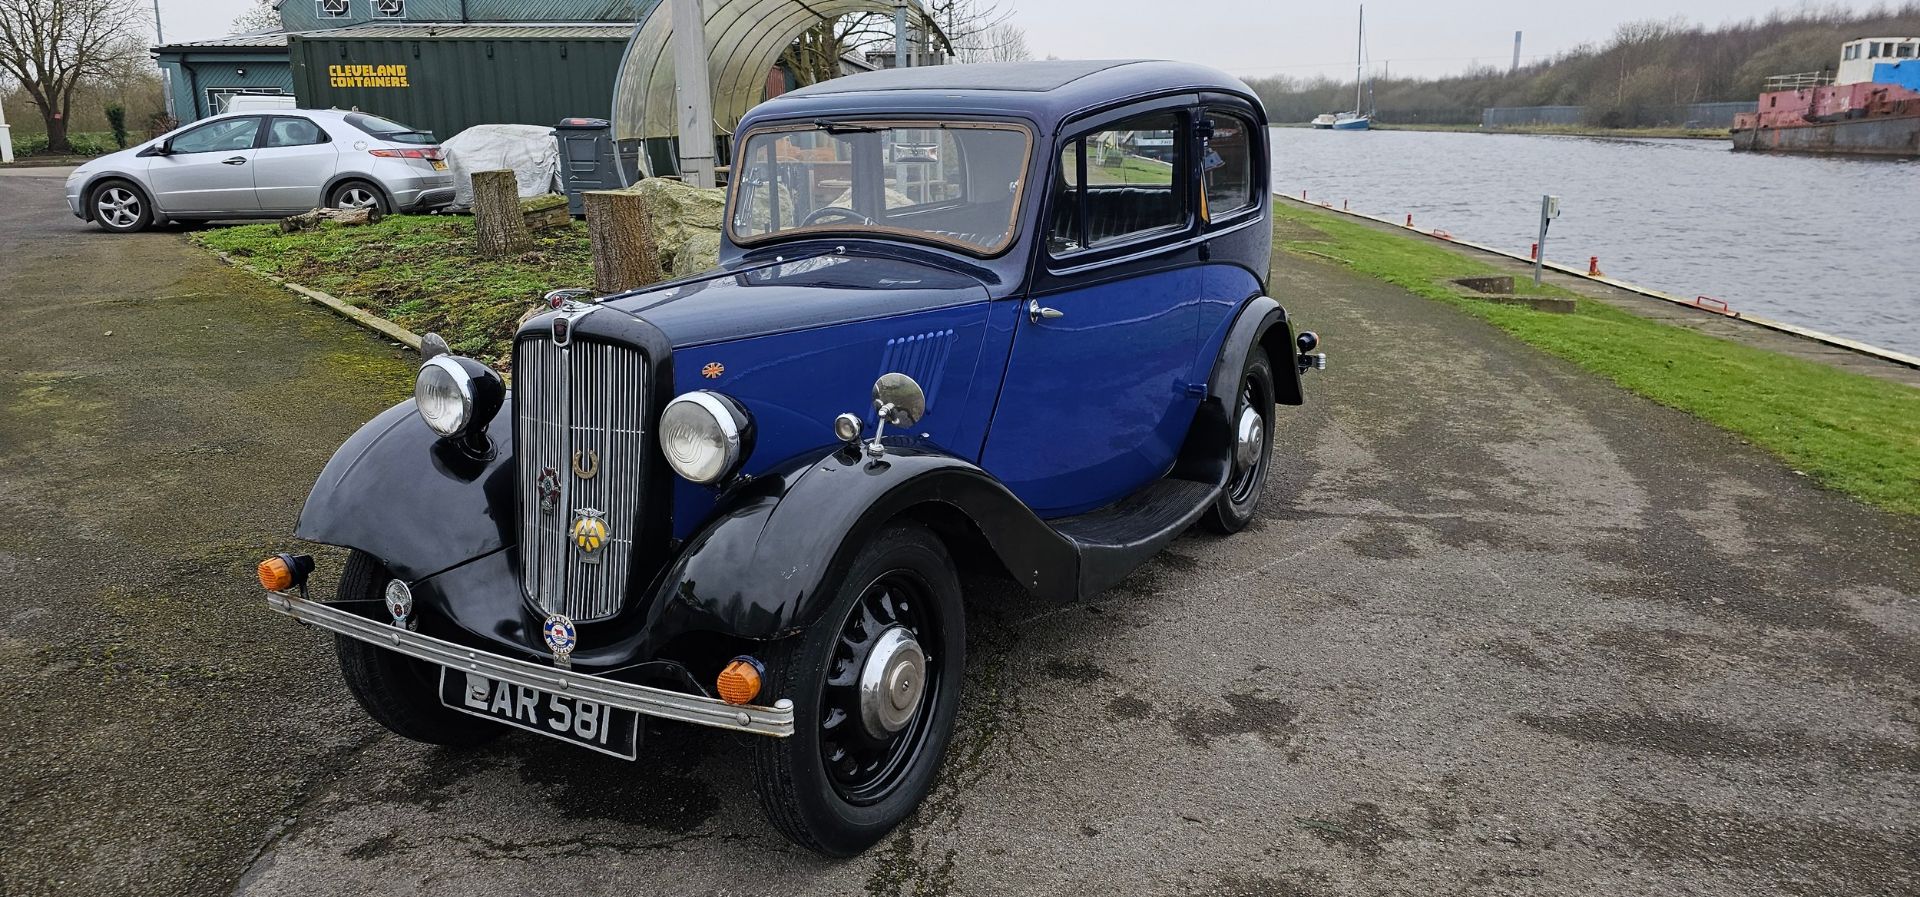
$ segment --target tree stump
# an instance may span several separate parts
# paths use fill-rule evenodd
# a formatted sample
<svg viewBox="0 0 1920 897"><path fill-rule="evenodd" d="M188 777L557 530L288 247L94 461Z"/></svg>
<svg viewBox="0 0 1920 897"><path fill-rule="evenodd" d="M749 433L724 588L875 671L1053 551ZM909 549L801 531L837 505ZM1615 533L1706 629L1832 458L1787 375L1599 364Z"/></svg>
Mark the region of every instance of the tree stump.
<svg viewBox="0 0 1920 897"><path fill-rule="evenodd" d="M494 258L522 253L532 248L533 241L521 212L516 177L511 170L477 171L471 176L475 225L479 253L484 257Z"/></svg>
<svg viewBox="0 0 1920 897"><path fill-rule="evenodd" d="M330 222L342 226L356 226L377 223L382 217L377 207L367 206L350 209L316 208L310 211L281 219L279 227L283 234L316 229L324 222Z"/></svg>
<svg viewBox="0 0 1920 897"><path fill-rule="evenodd" d="M642 196L626 191L589 191L582 194L590 238L596 290L603 294L617 293L660 281L664 277L659 254Z"/></svg>

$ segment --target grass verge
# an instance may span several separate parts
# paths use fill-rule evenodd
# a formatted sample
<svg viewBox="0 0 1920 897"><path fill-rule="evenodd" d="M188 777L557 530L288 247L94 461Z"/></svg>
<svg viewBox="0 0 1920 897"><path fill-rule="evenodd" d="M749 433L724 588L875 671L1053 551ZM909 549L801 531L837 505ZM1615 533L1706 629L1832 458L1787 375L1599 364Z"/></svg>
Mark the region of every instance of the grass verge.
<svg viewBox="0 0 1920 897"><path fill-rule="evenodd" d="M1889 511L1920 516L1920 390L1739 344L1643 318L1547 285L1538 292L1577 299L1575 314L1556 314L1466 299L1439 285L1446 279L1508 272L1423 240L1379 230L1323 212L1276 201L1275 219L1303 225L1326 236L1326 242L1276 239L1277 249L1335 260L1359 272L1453 306L1498 327L1521 340L1596 373L1633 392L1716 424L1770 451L1824 485Z"/></svg>
<svg viewBox="0 0 1920 897"><path fill-rule="evenodd" d="M1628 128L1604 128L1579 125L1522 125L1487 127L1476 125L1433 125L1377 123L1371 127L1381 130L1411 130L1501 134L1519 134L1592 137L1705 139L1728 140L1728 130L1672 127Z"/></svg>
<svg viewBox="0 0 1920 897"><path fill-rule="evenodd" d="M517 322L552 288L592 284L592 261L584 223L536 234L532 251L502 259L482 258L477 251L471 218L460 216L391 216L376 224L357 227L325 226L315 231L281 234L277 224L245 225L197 232L191 239L259 269L333 295L418 332L438 331L455 350L496 364L505 360Z"/></svg>

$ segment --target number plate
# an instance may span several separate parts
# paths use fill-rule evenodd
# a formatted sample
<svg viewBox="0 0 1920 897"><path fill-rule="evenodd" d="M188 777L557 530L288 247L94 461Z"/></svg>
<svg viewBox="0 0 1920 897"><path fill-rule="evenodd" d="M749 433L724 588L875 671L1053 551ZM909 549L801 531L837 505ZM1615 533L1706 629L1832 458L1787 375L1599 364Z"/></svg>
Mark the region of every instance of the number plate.
<svg viewBox="0 0 1920 897"><path fill-rule="evenodd" d="M639 714L634 711L491 679L478 673L441 668L440 697L445 706L585 747L603 753L633 761L637 754Z"/></svg>
<svg viewBox="0 0 1920 897"><path fill-rule="evenodd" d="M432 168L437 171L447 170L448 166L446 162L441 160L432 160Z"/></svg>

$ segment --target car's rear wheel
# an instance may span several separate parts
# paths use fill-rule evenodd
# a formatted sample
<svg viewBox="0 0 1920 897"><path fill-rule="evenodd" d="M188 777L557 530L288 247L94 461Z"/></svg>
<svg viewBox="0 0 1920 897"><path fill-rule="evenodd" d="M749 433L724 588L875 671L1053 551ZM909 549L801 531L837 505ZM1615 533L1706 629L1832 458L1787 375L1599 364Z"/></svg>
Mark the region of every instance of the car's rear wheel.
<svg viewBox="0 0 1920 897"><path fill-rule="evenodd" d="M829 608L803 633L780 642L768 658L769 699L792 698L797 722L795 734L785 739L755 739L757 790L770 823L795 843L830 856L853 856L875 843L913 812L932 785L952 733L964 669L965 633L960 588L950 555L937 537L921 526L886 529L862 548L839 583Z"/></svg>
<svg viewBox="0 0 1920 897"><path fill-rule="evenodd" d="M362 181L347 181L335 186L329 193L327 204L330 208L343 209L372 208L376 216L383 216L391 211L382 192L372 184Z"/></svg>
<svg viewBox="0 0 1920 897"><path fill-rule="evenodd" d="M500 733L498 725L449 709L439 701L439 667L338 634L336 644L342 674L349 691L371 718L396 734L417 742L454 747L471 747L487 742ZM343 571L336 594L339 601L380 602L392 576L379 561L366 553L353 551Z"/></svg>
<svg viewBox="0 0 1920 897"><path fill-rule="evenodd" d="M1253 519L1271 464L1273 446L1275 399L1274 380L1269 359L1264 349L1255 345L1241 370L1236 402L1230 421L1233 431L1233 469L1224 492L1203 520L1208 528L1223 534L1232 534L1245 528Z"/></svg>
<svg viewBox="0 0 1920 897"><path fill-rule="evenodd" d="M144 194L130 182L119 180L109 180L96 185L90 193L87 201L96 224L103 229L115 233L131 233L143 230L152 225L153 217L151 205Z"/></svg>

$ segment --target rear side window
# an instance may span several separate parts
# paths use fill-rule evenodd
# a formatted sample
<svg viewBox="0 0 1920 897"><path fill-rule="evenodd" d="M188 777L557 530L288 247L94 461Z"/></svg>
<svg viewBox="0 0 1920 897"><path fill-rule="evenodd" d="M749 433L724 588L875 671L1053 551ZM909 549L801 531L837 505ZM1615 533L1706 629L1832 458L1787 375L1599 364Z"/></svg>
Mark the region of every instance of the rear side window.
<svg viewBox="0 0 1920 897"><path fill-rule="evenodd" d="M272 120L268 136L267 147L290 147L320 144L328 141L327 135L312 121L302 118L277 117Z"/></svg>
<svg viewBox="0 0 1920 897"><path fill-rule="evenodd" d="M178 154L213 152L229 152L253 148L261 122L260 118L249 116L216 121L184 132L173 138L168 147L171 152Z"/></svg>
<svg viewBox="0 0 1920 897"><path fill-rule="evenodd" d="M1186 223L1185 200L1176 174L1183 127L1179 114L1164 111L1127 119L1072 140L1063 150L1054 182L1056 196L1054 217L1049 226L1049 250L1056 254L1115 244L1160 231L1177 229Z"/></svg>
<svg viewBox="0 0 1920 897"><path fill-rule="evenodd" d="M345 116L344 120L354 127L378 139L393 142L424 145L437 143L435 136L430 132L420 130L376 116L362 113L356 113Z"/></svg>
<svg viewBox="0 0 1920 897"><path fill-rule="evenodd" d="M1201 146L1201 165L1205 187L1203 213L1207 220L1218 220L1254 204L1254 179L1252 125L1247 119L1232 113L1215 111L1208 114L1212 124L1212 135L1203 140Z"/></svg>

